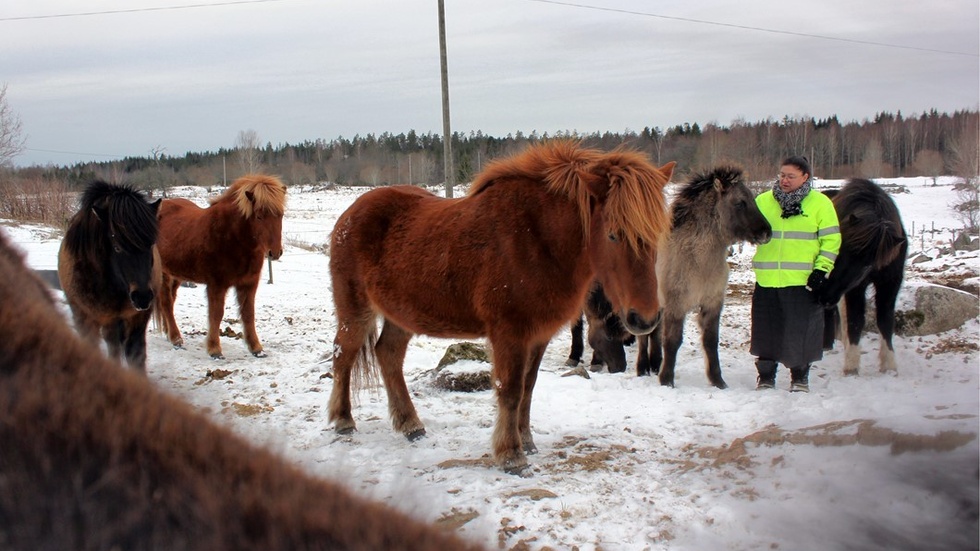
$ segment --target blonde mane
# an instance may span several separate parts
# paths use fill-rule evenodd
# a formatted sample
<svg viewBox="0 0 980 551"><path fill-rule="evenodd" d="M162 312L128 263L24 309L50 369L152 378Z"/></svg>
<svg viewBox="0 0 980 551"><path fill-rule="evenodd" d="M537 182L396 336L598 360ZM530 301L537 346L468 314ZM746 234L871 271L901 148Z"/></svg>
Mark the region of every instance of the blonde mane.
<svg viewBox="0 0 980 551"><path fill-rule="evenodd" d="M224 201L230 201L234 203L245 218L250 218L256 210L265 210L276 216L282 216L285 210L286 194L286 187L278 178L269 175L251 174L239 178L221 195L211 200L211 205ZM251 198L246 194L251 193Z"/></svg>

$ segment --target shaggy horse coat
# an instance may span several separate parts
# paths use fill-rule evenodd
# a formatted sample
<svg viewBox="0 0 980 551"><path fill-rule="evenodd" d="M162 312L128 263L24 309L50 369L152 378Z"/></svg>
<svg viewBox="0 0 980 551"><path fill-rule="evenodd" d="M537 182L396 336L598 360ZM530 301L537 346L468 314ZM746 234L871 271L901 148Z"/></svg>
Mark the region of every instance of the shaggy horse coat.
<svg viewBox="0 0 980 551"><path fill-rule="evenodd" d="M145 371L146 349L146 332L154 297L160 286L160 265L154 246L158 236L157 213L161 201L148 204L143 194L129 187L115 185L97 180L88 185L81 197L80 208L70 221L58 255L58 276L78 332L97 347L100 335L106 342L110 356L118 360L123 356L131 367Z"/></svg>
<svg viewBox="0 0 980 551"><path fill-rule="evenodd" d="M77 338L57 309L43 282L30 272L0 230L0 406L0 549L29 551L73 549L292 550L416 550L479 549L450 534L414 520L386 506L353 495L339 485L311 477L267 451L255 447L178 400L157 390L150 381L105 359L96 348Z"/></svg>
<svg viewBox="0 0 980 551"><path fill-rule="evenodd" d="M354 431L350 397L352 369L380 366L395 429L413 439L425 434L401 372L407 347L413 334L469 338L487 336L491 345L498 410L493 439L494 459L506 472L519 472L528 465L525 454L536 451L530 429L531 398L542 356L552 335L577 314L596 274L629 331L640 333L650 332L660 318L656 295L655 246L668 223L662 190L672 173L673 163L656 169L640 153L588 151L571 142L553 142L531 147L518 156L494 161L477 177L466 197L447 200L410 185L380 188L364 193L339 217L331 236L330 267L338 330L334 343L334 384L328 414L338 433ZM378 316L384 319L380 336L376 338Z"/></svg>
<svg viewBox="0 0 980 551"><path fill-rule="evenodd" d="M247 175L237 180L220 196L212 200L209 208L203 209L192 202L181 198L164 200L159 213L160 234L158 246L163 264L163 291L158 296L158 320L174 347L182 347L184 342L174 316L174 305L178 288L183 281L207 284L208 314L207 352L213 359L223 358L220 342L220 324L223 317L225 298L230 287L235 288L245 341L250 352L258 358L265 355L255 329L255 298L265 258L279 259L283 251L281 240L282 220L285 208L286 187L279 179L265 175Z"/></svg>
<svg viewBox="0 0 980 551"><path fill-rule="evenodd" d="M894 330L896 301L902 282L908 246L908 239L897 207L889 195L873 182L862 179L852 179L836 192L829 192L839 218L842 243L834 268L818 296L819 301L830 307L840 304L839 311L844 320L845 375L857 375L860 367L860 339L865 323L866 292L869 285L874 285L875 291L876 320L881 339L879 351L879 368L881 372L897 371L892 341ZM829 308L825 317L827 327L837 327L837 308Z"/></svg>

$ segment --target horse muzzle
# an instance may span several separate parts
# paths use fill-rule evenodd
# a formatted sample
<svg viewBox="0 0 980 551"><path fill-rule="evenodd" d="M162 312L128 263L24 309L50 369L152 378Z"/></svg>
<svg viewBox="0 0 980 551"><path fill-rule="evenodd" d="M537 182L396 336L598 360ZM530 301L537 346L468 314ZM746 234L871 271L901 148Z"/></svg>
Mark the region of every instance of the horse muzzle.
<svg viewBox="0 0 980 551"><path fill-rule="evenodd" d="M284 250L280 249L275 251L270 250L267 255L270 259L274 260L278 260L282 255Z"/></svg>
<svg viewBox="0 0 980 551"><path fill-rule="evenodd" d="M631 309L626 316L620 316L623 324L627 331L634 335L640 336L648 334L654 331L661 322L662 314L661 309L656 313L652 319L648 320L635 311Z"/></svg>
<svg viewBox="0 0 980 551"><path fill-rule="evenodd" d="M134 308L139 311L143 311L149 309L153 303L154 293L151 289L137 289L130 292L130 296L131 302Z"/></svg>

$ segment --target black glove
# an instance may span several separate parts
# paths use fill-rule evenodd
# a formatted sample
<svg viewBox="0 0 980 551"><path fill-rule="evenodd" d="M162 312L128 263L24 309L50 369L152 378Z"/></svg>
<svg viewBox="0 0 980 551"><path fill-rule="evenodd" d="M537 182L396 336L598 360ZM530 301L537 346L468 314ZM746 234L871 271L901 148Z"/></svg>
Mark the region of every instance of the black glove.
<svg viewBox="0 0 980 551"><path fill-rule="evenodd" d="M815 294L825 285L828 277L828 273L821 270L816 269L812 271L807 280L806 289Z"/></svg>

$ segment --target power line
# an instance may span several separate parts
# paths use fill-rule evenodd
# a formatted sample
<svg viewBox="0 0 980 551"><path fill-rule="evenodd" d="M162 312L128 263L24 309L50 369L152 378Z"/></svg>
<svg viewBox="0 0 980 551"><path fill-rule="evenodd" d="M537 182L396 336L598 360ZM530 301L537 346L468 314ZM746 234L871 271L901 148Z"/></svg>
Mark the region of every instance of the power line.
<svg viewBox="0 0 980 551"><path fill-rule="evenodd" d="M766 28L673 16L634 11L622 9L588 5L554 0L530 0L528 1L572 7L641 16L725 27L754 31L803 37L860 44L920 51L974 57L980 57L980 54L962 52L910 46L836 37Z"/></svg>
<svg viewBox="0 0 980 551"><path fill-rule="evenodd" d="M25 151L47 153L64 154L77 155L97 157L126 157L122 155L105 154L95 153L88 153L68 151L50 150L46 149L24 148Z"/></svg>
<svg viewBox="0 0 980 551"><path fill-rule="evenodd" d="M0 22L11 21L33 20L91 16L143 12L168 11L227 6L249 4L268 3L288 1L289 0L231 0L230 1L202 4L193 4L170 6L135 8L127 9L84 12L29 16L9 17L0 18Z"/></svg>

